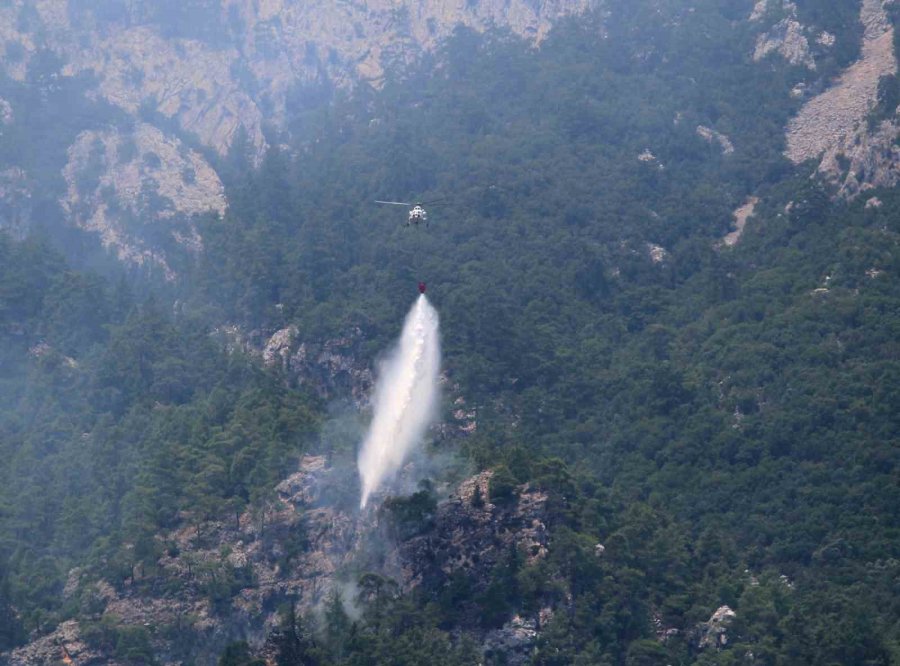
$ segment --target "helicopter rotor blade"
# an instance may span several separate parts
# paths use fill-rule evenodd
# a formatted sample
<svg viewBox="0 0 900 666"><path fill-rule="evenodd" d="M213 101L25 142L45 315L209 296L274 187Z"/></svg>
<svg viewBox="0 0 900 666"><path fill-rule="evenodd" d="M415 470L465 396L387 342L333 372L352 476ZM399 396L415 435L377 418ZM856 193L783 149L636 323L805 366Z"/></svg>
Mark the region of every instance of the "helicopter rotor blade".
<svg viewBox="0 0 900 666"><path fill-rule="evenodd" d="M447 201L450 197L441 197L443 198L436 199L421 203L420 205L425 206L435 205L436 204Z"/></svg>
<svg viewBox="0 0 900 666"><path fill-rule="evenodd" d="M405 202L389 201L375 200L375 203L394 205L413 206L414 204L409 203Z"/></svg>

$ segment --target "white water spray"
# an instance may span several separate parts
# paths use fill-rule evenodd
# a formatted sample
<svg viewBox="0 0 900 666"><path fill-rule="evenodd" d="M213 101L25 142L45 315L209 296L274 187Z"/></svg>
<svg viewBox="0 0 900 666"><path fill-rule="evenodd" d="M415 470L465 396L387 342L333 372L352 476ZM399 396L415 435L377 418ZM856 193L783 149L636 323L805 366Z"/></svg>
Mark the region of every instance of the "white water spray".
<svg viewBox="0 0 900 666"><path fill-rule="evenodd" d="M359 455L358 466L362 484L361 507L365 507L370 495L401 467L413 447L420 443L427 427L434 418L438 402L438 379L440 364L439 320L436 312L423 293L415 303L406 318L398 345L381 365L373 399L374 412L373 419Z"/></svg>

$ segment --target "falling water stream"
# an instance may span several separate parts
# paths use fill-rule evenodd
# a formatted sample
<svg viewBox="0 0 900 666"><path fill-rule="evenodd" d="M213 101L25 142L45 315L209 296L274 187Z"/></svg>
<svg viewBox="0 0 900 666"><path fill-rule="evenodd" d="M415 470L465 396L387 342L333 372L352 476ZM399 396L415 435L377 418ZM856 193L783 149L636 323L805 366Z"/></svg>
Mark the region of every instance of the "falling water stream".
<svg viewBox="0 0 900 666"><path fill-rule="evenodd" d="M380 367L373 402L373 418L359 454L358 466L362 484L361 507L365 507L371 495L403 465L411 451L422 442L426 430L436 415L439 393L440 343L438 314L422 293L407 315L399 342Z"/></svg>

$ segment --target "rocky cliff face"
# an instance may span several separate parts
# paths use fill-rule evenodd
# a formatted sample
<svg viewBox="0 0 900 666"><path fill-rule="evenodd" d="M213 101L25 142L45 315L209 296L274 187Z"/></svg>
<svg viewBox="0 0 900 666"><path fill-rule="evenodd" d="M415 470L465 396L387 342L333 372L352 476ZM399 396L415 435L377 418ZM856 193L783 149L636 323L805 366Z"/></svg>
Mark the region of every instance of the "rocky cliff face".
<svg viewBox="0 0 900 666"><path fill-rule="evenodd" d="M332 399L337 396L349 396L358 408L367 404L374 382L372 370L360 359L359 349L364 336L360 329L354 328L341 337L320 342L302 340L298 329L293 326L276 331L265 340L261 353L262 363L268 367L277 367L300 385L310 385L323 399Z"/></svg>
<svg viewBox="0 0 900 666"><path fill-rule="evenodd" d="M112 128L106 131L84 131L68 151L68 162L63 171L68 190L62 206L75 225L97 233L104 247L114 251L121 260L140 265L151 263L159 266L168 280L174 278L163 253L141 239L139 233L146 224L167 221L175 225L171 232L176 241L194 252L201 250L202 243L191 216L209 212L223 215L226 206L223 186L216 173L198 153L185 148L179 140L146 123L139 123L128 133Z"/></svg>
<svg viewBox="0 0 900 666"><path fill-rule="evenodd" d="M371 0L349 3L290 0L223 0L219 2L172 4L164 11L151 2L93 4L69 0L13 0L0 5L0 65L13 80L25 82L30 66L43 50L59 57L62 69L53 76L90 75L93 82L84 94L113 106L139 122L135 134L122 125L81 136L71 150L63 205L74 223L96 233L123 261L160 266L168 277L173 276L159 247L149 248L124 230L123 215L135 213L135 198L153 199L155 185L169 202L160 210L141 210L137 220L151 225L174 210L188 214L208 210L219 212L224 208L220 185L211 165L195 152L184 150L180 140L187 137L218 155L226 155L240 131L247 137L252 159L259 160L268 146L263 125L282 126L290 94L305 84L325 79L344 86L381 84L387 62L408 60L431 48L461 24L480 31L496 24L538 42L561 16L583 11L600 0ZM161 163L147 181L134 182L135 172L148 170L134 158L122 178L108 171L102 197L73 188L72 182L84 168L83 153L99 139L108 153L127 140L155 144ZM16 205L5 189L0 190L0 223L9 228L15 224L2 208ZM177 182L187 164L196 176L196 182ZM0 123L11 122L11 109L0 102ZM178 242L197 243L196 236L181 230Z"/></svg>
<svg viewBox="0 0 900 666"><path fill-rule="evenodd" d="M291 599L306 611L323 602L332 589L360 573L360 562L373 563L372 547L381 551L382 572L407 590L464 569L476 587L486 585L492 566L513 547L523 548L532 562L546 556L550 538L544 522L546 496L523 486L512 504L500 507L487 502L489 471L463 482L438 508L430 528L410 539L384 543L378 513L358 514L352 472L331 467L323 456L304 457L298 471L278 485L271 500L259 508L238 513L230 520L188 524L156 537L162 555L154 568L135 566L116 586L74 569L66 586L67 599L87 609L80 621L70 621L7 656L11 665L56 664L66 656L79 664L119 664L97 630L98 625L120 632L135 628L144 633L160 663L212 663L227 642L242 638L261 651L267 636L276 625L278 604ZM504 628L485 637L486 644L505 640L525 655L536 638L541 618L516 617ZM475 487L480 489L482 501L475 501ZM544 622L552 611L542 610Z"/></svg>
<svg viewBox="0 0 900 666"><path fill-rule="evenodd" d="M894 51L894 29L888 19L884 0L863 0L860 19L865 29L860 59L842 73L836 82L824 92L808 100L787 128L787 158L798 164L807 160L819 160L819 174L838 186L841 195L850 198L874 186L894 186L898 181L900 152L895 144L900 128L896 116L883 121L872 130L866 118L876 105L880 78L897 73L897 60Z"/></svg>
<svg viewBox="0 0 900 666"><path fill-rule="evenodd" d="M736 613L729 606L725 605L718 608L711 616L707 622L700 623L696 630L696 634L697 648L702 649L711 648L720 649L728 644L728 629L736 617Z"/></svg>
<svg viewBox="0 0 900 666"><path fill-rule="evenodd" d="M488 501L491 472L484 472L463 482L449 499L438 507L435 522L439 528L402 543L393 556L400 565L401 578L407 587L419 584L426 579L444 579L458 571L463 571L471 578L484 584L489 573L509 552L511 546L526 554L527 562L533 563L545 557L548 551L549 536L544 520L544 509L547 499L546 494L524 487L511 507L500 507ZM476 489L482 502L476 500Z"/></svg>
<svg viewBox="0 0 900 666"><path fill-rule="evenodd" d="M776 22L758 36L753 56L753 60L760 61L775 52L792 64L805 66L813 71L816 67L814 58L811 54L807 28L798 21L796 4L788 0L777 2L773 0L758 0L750 17L751 22L760 22L767 18L775 18ZM827 43L828 38L824 37Z"/></svg>
<svg viewBox="0 0 900 666"><path fill-rule="evenodd" d="M597 0L481 0L477 2L433 0L371 0L353 3L303 2L288 0L264 0L252 3L234 0L211 3L189 17L221 29L216 35L174 24L182 17L154 11L152 3L129 3L114 13L67 0L15 0L0 8L0 43L7 56L2 63L10 77L23 81L30 60L40 49L50 49L64 59L63 75L87 71L98 79L94 93L133 115L142 108L155 110L221 154L227 151L238 128L245 129L258 153L265 148L262 119L278 122L283 116L287 93L296 85L324 75L343 83L380 83L388 59L413 57L418 51L430 49L460 25L481 30L493 25L504 26L525 37L541 40L560 16L586 11Z"/></svg>
<svg viewBox="0 0 900 666"><path fill-rule="evenodd" d="M321 341L304 339L297 326L290 326L271 333L256 331L246 334L236 325L217 330L216 334L225 347L234 350L238 349L259 358L264 366L280 370L289 382L298 386L308 387L326 401L348 397L358 411L368 408L375 381L374 373L361 350L364 339L363 331L355 326L339 337ZM441 438L469 435L477 430L477 411L469 406L458 385L449 381L446 376L441 376L442 392L453 404L444 421L435 427Z"/></svg>

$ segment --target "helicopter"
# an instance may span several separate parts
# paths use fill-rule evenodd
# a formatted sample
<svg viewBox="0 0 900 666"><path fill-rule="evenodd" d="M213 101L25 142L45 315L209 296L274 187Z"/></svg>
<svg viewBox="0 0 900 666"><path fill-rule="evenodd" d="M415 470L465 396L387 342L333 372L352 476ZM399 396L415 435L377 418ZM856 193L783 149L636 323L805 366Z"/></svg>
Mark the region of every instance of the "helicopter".
<svg viewBox="0 0 900 666"><path fill-rule="evenodd" d="M407 226L417 226L421 223L428 225L428 213L423 206L435 204L444 200L444 198L423 203L419 202L413 203L394 201L390 201L376 200L375 203L390 205L400 205L408 207L410 209L408 213Z"/></svg>

